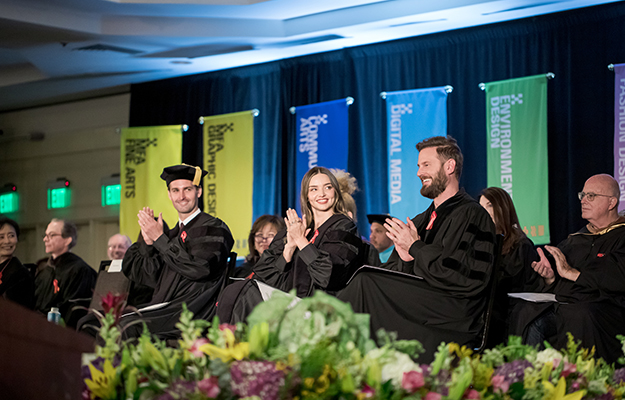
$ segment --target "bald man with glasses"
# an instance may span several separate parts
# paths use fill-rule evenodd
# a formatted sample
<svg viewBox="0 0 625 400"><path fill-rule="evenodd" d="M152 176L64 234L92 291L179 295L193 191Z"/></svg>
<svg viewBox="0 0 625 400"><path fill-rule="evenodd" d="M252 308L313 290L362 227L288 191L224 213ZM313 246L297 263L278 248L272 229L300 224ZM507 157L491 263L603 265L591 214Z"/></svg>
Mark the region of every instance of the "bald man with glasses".
<svg viewBox="0 0 625 400"><path fill-rule="evenodd" d="M552 341L555 348L562 348L566 346L568 332L572 333L576 340L582 340L582 346L587 348L596 347L597 355L609 362L614 362L621 353L620 343L616 338L616 334L625 334L625 218L618 215L620 192L618 183L611 175L599 174L589 178L578 196L581 202L582 217L589 223L578 232L572 234L556 247L544 246L553 257L555 266L550 263L543 251L538 249L540 260L531 265L544 279L546 283L555 294L557 302L555 307L556 325L556 338Z"/></svg>

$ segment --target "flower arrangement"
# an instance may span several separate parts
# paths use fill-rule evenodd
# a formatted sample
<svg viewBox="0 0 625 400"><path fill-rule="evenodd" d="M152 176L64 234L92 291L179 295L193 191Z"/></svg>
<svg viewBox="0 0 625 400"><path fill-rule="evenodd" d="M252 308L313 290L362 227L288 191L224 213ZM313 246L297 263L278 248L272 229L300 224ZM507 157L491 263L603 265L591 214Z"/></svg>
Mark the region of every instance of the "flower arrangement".
<svg viewBox="0 0 625 400"><path fill-rule="evenodd" d="M101 317L102 346L97 346L95 354L83 361L84 399L178 399L201 400L208 399L301 400L334 399L357 400L373 399L442 400L480 399L489 400L621 400L625 392L625 368L617 369L594 357L594 350L581 349L571 336L567 348L560 351L550 348L540 351L533 347L521 344L520 338L511 337L508 343L475 355L468 349L453 343L441 343L431 365L415 363L422 348L418 342L397 340L393 334L378 332L377 344L369 337L369 315L353 313L350 306L320 291L293 305L291 295L278 293L258 306L248 318L248 324L229 325L194 319L185 306L178 327L182 333L176 349L152 338L147 330L133 343L121 341L116 312L121 312L121 307L107 307L111 311Z"/></svg>

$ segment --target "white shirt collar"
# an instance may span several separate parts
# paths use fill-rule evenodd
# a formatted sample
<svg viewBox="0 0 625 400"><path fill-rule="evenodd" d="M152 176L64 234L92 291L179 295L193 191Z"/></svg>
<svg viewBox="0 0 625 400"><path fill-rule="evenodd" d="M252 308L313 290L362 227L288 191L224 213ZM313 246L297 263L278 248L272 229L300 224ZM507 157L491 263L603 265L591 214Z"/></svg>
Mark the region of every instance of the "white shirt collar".
<svg viewBox="0 0 625 400"><path fill-rule="evenodd" d="M186 226L198 215L201 213L201 210L198 208L195 212L183 221L179 219L179 223L181 223L185 225Z"/></svg>

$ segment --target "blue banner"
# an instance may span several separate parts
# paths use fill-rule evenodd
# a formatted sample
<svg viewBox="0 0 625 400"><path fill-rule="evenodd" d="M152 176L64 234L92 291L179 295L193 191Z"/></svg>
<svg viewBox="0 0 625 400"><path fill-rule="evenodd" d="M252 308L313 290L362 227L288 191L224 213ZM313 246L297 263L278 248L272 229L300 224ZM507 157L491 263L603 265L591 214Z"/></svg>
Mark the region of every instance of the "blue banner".
<svg viewBox="0 0 625 400"><path fill-rule="evenodd" d="M432 200L424 197L420 194L422 184L417 175L418 152L415 147L417 143L429 137L447 135L447 94L446 87L391 92L386 92L387 118L388 155L388 191L390 207L389 211L391 215L405 221L407 217L411 218L428 208Z"/></svg>
<svg viewBox="0 0 625 400"><path fill-rule="evenodd" d="M298 212L302 212L299 203L302 178L309 169L315 166L347 170L348 150L348 107L354 99L349 98L297 107L296 109L297 127L296 156L296 203Z"/></svg>

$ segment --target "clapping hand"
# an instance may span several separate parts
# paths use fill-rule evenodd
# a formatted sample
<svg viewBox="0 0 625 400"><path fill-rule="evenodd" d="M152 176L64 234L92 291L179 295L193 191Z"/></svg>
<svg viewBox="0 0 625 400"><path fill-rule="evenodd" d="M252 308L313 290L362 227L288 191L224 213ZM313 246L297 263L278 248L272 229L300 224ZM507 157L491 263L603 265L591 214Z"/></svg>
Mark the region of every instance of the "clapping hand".
<svg viewBox="0 0 625 400"><path fill-rule="evenodd" d="M141 228L141 233L146 244L152 245L154 241L158 239L163 233L163 222L162 213L159 214L158 220L154 220L154 212L149 207L145 207L139 211L138 216L138 222Z"/></svg>
<svg viewBox="0 0 625 400"><path fill-rule="evenodd" d="M415 259L409 254L409 250L413 243L421 239L413 222L407 217L407 224L397 218L387 218L384 225L387 231L387 236L392 240L401 259L407 262Z"/></svg>
<svg viewBox="0 0 625 400"><path fill-rule="evenodd" d="M300 219L297 213L294 209L289 208L286 212L285 223L287 227L287 241L283 252L283 256L287 262L290 262L293 254L296 247L302 250L308 243L306 237L311 230L306 228L306 217L304 216Z"/></svg>
<svg viewBox="0 0 625 400"><path fill-rule="evenodd" d="M555 279L555 275L550 263L547 258L542 249L538 248L537 251L539 255L540 259L538 262L532 262L531 267L540 275L544 278L546 283L551 286Z"/></svg>
<svg viewBox="0 0 625 400"><path fill-rule="evenodd" d="M545 249L551 253L555 260L558 273L561 277L575 282L581 273L576 269L571 267L568 263L565 256L559 248L551 246L545 246Z"/></svg>

